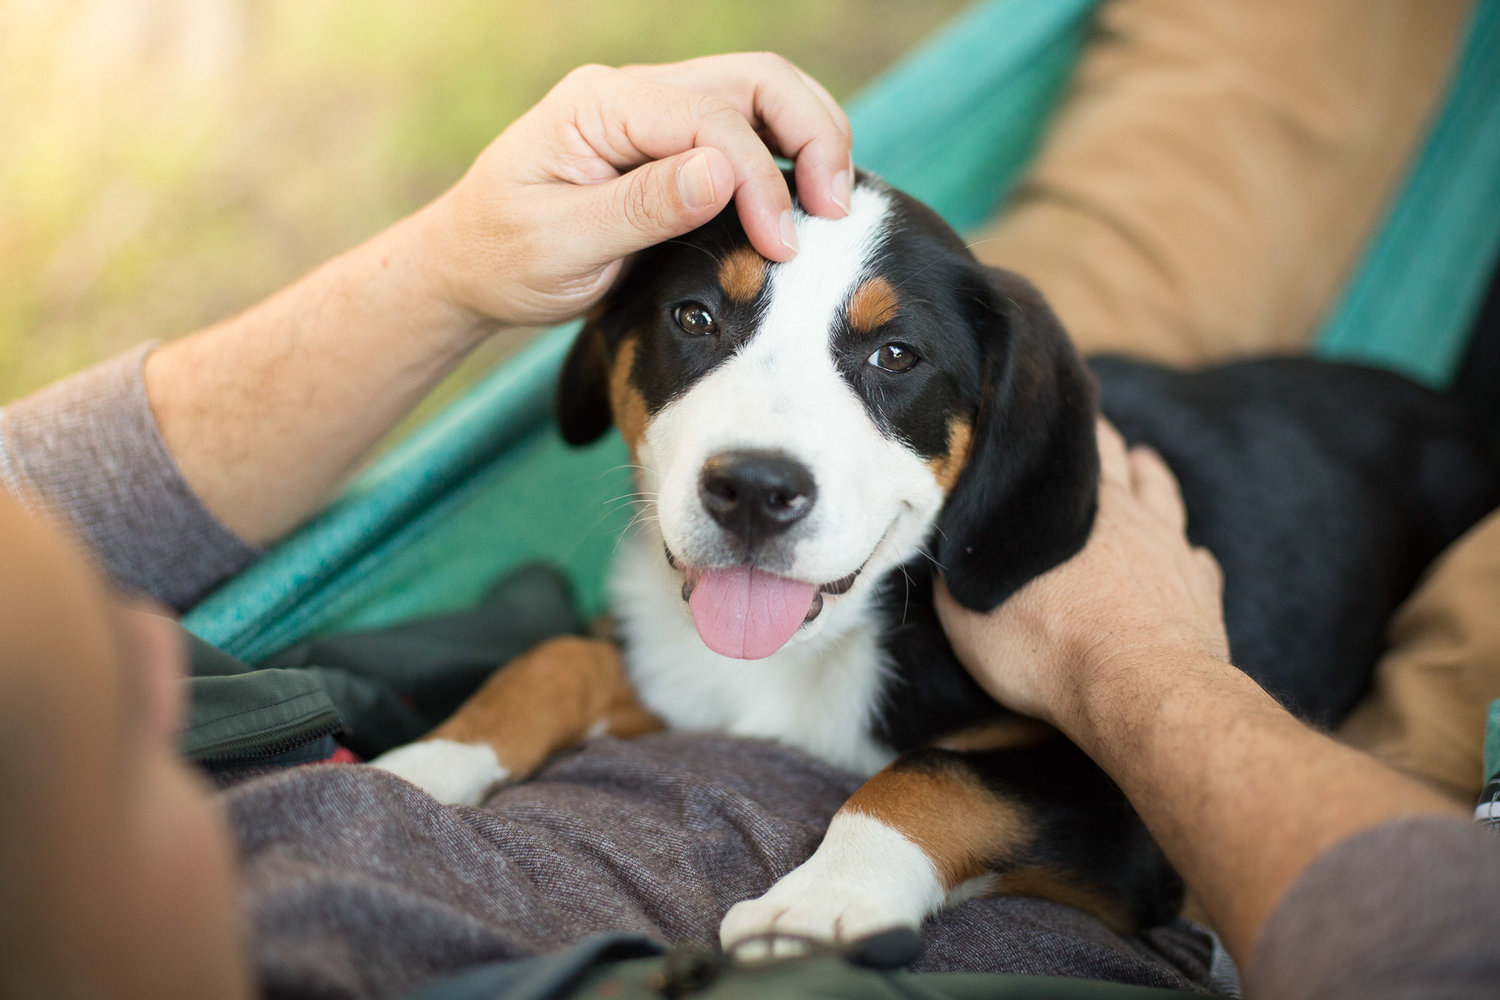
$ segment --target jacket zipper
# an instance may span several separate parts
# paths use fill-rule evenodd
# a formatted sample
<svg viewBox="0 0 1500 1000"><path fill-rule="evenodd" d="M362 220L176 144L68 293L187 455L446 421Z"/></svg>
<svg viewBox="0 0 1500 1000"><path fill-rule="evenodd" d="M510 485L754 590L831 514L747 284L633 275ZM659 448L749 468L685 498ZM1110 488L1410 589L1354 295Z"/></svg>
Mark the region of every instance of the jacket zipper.
<svg viewBox="0 0 1500 1000"><path fill-rule="evenodd" d="M311 744L344 728L343 720L336 711L328 710L317 714L311 718L277 727L267 731L229 741L210 750L193 755L192 759L199 763L216 765L246 763L266 760Z"/></svg>

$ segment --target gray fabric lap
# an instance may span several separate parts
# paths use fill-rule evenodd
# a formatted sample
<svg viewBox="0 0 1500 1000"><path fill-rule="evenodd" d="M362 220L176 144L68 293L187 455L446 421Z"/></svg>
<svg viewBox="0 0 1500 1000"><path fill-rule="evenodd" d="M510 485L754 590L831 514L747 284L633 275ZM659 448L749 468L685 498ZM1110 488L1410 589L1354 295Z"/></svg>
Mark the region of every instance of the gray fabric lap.
<svg viewBox="0 0 1500 1000"><path fill-rule="evenodd" d="M476 963L545 954L606 930L641 933L669 943L715 947L719 922L730 904L760 893L814 850L831 815L859 782L853 776L772 744L720 736L667 733L628 742L600 739L555 759L530 782L502 790L480 808L444 807L389 774L360 766L305 767L248 782L223 793L223 804L240 839L256 959L268 996L395 997ZM1005 899L968 902L927 923L921 971L996 971L1083 976L1188 989L1206 983L1211 944L1194 926L1180 922L1135 938L1122 938L1078 911L1035 900Z"/></svg>

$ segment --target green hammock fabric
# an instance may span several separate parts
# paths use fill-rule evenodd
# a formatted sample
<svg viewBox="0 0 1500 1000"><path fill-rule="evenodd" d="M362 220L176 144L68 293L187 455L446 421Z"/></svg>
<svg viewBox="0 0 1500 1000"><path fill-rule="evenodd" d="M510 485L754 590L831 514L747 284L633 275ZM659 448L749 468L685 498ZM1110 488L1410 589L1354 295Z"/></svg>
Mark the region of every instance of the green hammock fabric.
<svg viewBox="0 0 1500 1000"><path fill-rule="evenodd" d="M1460 360L1467 331L1479 308L1500 250L1500 0L1479 0L1471 16L1466 43L1453 72L1449 95L1403 188L1318 336L1318 353L1393 368L1430 385L1444 386Z"/></svg>
<svg viewBox="0 0 1500 1000"><path fill-rule="evenodd" d="M550 422L552 386L575 327L551 329L372 467L333 506L202 603L183 623L200 637L252 663L311 634L394 623L418 615L471 606L498 575L527 561L560 564L574 581L585 612L602 608L606 570L615 540L629 519L627 453L616 435L582 451L565 447ZM971 8L872 85L852 105L857 161L930 203L959 228L974 226L992 213L1024 168L1086 40L1095 0L989 0ZM1388 218L1327 325L1319 349L1339 356L1368 358L1438 382L1450 373L1500 244L1500 0L1480 0L1448 104Z"/></svg>

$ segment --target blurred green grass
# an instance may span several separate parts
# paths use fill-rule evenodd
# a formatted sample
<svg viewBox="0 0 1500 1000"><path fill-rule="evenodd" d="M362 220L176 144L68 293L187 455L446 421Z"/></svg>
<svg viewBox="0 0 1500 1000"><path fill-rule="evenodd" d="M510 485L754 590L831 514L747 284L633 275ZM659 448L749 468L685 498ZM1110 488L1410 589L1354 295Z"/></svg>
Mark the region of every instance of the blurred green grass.
<svg viewBox="0 0 1500 1000"><path fill-rule="evenodd" d="M964 4L965 0L912 3L907 0L425 0L0 0L0 402L146 339L170 339L238 311L433 197L457 178L485 144L578 64L664 61L723 51L770 49L788 56L845 99ZM461 383L525 335L500 337L456 377Z"/></svg>

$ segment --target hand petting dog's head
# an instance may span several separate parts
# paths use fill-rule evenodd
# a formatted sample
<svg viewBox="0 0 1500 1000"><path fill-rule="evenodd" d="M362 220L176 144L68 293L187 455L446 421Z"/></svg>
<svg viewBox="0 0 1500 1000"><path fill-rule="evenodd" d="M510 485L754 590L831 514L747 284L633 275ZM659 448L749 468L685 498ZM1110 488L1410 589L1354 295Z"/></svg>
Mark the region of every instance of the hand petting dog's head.
<svg viewBox="0 0 1500 1000"><path fill-rule="evenodd" d="M587 443L616 423L632 451L649 516L641 522L662 537L662 557L680 573L686 606L706 646L729 657L759 658L826 626L826 607L846 593L862 592L921 551L935 559L959 601L975 608L989 607L1081 546L1092 523L1097 476L1091 382L1045 303L1023 279L980 266L949 227L927 208L865 174L856 183L848 217L833 221L798 214L799 255L788 263L772 264L753 251L732 214L646 253L581 332L565 366L559 390L559 422L568 442Z"/></svg>

